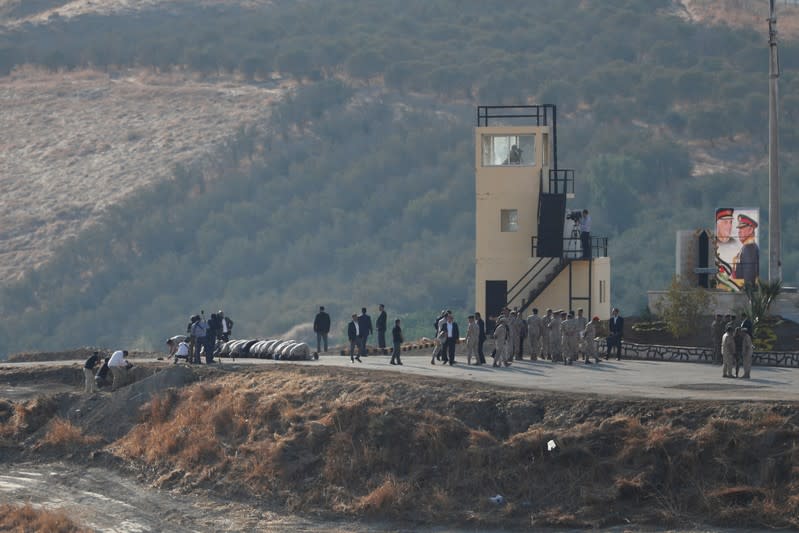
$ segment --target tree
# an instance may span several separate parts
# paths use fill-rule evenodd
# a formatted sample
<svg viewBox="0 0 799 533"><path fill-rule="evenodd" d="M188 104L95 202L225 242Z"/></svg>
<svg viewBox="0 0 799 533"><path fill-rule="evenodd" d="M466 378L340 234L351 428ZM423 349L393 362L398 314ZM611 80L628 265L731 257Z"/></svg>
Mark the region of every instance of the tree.
<svg viewBox="0 0 799 533"><path fill-rule="evenodd" d="M685 279L678 276L674 276L664 298L656 306L657 313L667 325L667 329L678 339L696 332L701 324L701 318L707 314L713 302L713 298L710 292L702 288L693 286Z"/></svg>
<svg viewBox="0 0 799 533"><path fill-rule="evenodd" d="M744 308L743 312L752 322L752 336L755 337L758 325L769 315L769 311L771 306L782 291L782 280L768 281L758 279L757 283L745 285L744 290L747 297L747 302Z"/></svg>

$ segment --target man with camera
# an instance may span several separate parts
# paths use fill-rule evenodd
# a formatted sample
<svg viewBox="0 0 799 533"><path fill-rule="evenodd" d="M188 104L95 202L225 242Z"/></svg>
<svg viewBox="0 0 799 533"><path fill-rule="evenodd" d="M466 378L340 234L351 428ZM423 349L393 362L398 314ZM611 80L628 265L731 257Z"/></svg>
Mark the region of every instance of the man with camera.
<svg viewBox="0 0 799 533"><path fill-rule="evenodd" d="M582 259L591 259L591 239L590 235L591 227L591 218L587 209L583 209L579 222L580 228L580 236L582 252Z"/></svg>

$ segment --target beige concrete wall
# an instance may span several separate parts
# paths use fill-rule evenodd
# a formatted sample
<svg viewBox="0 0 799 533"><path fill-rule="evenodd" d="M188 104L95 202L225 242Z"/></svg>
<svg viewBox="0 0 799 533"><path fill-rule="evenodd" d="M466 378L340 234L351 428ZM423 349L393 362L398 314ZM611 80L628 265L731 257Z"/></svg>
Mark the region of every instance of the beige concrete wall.
<svg viewBox="0 0 799 533"><path fill-rule="evenodd" d="M595 315L604 321L610 317L610 258L594 258L591 270L591 305L589 310L588 300L575 298L586 298L589 293L589 261L577 260L571 262L571 271L568 265L532 304L542 312L547 308L568 310L572 309L583 308L586 314ZM604 301L600 301L600 280L605 282L605 290ZM571 293L573 300L569 301L569 279L571 275Z"/></svg>
<svg viewBox="0 0 799 533"><path fill-rule="evenodd" d="M539 196L543 179L548 180L548 166L542 166L545 151L547 163L551 158L550 127L526 126L508 127L478 127L475 131L476 218L476 247L475 279L476 310L485 313L485 280L507 280L508 290L527 272L537 259L532 257L531 240L537 233ZM535 135L535 165L525 166L509 165L482 167L482 135ZM606 320L610 315L610 259L597 257L592 264L591 297L593 302L589 312L587 300L574 300L570 307L583 307L586 312ZM569 269L567 267L533 304L540 309L553 308L569 309ZM587 297L589 292L588 261L572 261L572 297ZM501 209L516 209L518 213L518 230L514 232L501 232ZM519 307L529 291L508 304ZM605 284L605 302L600 302L600 280Z"/></svg>
<svg viewBox="0 0 799 533"><path fill-rule="evenodd" d="M497 127L479 127L475 129L476 217L476 277L475 281L476 309L485 314L485 280L507 280L509 289L531 266L531 238L537 235L538 207L542 170L546 177L549 169L542 167L544 133L549 139L550 127L533 126ZM482 166L482 139L483 135L535 135L535 165L522 165ZM515 209L518 213L518 230L514 232L501 232L501 213L502 209Z"/></svg>

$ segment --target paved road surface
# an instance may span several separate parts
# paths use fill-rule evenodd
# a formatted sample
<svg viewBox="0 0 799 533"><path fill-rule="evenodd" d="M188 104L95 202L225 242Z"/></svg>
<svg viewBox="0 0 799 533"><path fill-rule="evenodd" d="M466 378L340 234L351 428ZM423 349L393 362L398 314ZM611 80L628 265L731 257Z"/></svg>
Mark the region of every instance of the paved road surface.
<svg viewBox="0 0 799 533"><path fill-rule="evenodd" d="M515 362L511 367L496 369L489 366L468 366L462 361L454 366L431 365L429 355L407 353L403 357L404 366L388 365L389 356L371 356L363 358L363 363L351 363L348 357L336 355L323 355L318 362L292 362L252 359L222 360L227 368L245 368L250 365L302 365L350 367L486 383L501 386L608 396L651 398L747 400L786 400L799 401L799 369L767 367L753 367L751 380L721 378L721 367L707 364L645 361L604 361L600 364L585 365L580 362L570 366L541 361ZM0 363L0 385L3 369L31 365L75 365L83 363L76 361L42 363ZM158 363L156 359L133 359L139 361Z"/></svg>

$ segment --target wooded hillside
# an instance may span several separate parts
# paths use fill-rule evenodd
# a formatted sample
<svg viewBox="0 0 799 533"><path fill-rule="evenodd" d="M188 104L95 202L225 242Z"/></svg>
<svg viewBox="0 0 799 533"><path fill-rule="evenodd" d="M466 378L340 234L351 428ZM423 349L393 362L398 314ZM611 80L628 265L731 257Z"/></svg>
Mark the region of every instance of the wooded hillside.
<svg viewBox="0 0 799 533"><path fill-rule="evenodd" d="M111 71L133 65L159 70L188 69L206 74L235 73L256 85L276 72L303 85L267 117L252 116L252 124L209 156L174 169L173 178L129 197L66 246L48 264L2 292L0 353L32 348L47 349L81 344L157 346L165 336L181 331L190 312L223 308L237 320L238 333L254 336L278 333L312 318L317 305L327 305L340 326L353 309L385 302L391 313L409 317L409 332L427 333L430 319L442 306L468 311L473 301L473 111L477 104L552 103L558 105L560 166L577 170L577 197L570 206L592 209L595 233L610 236L614 271L612 303L633 314L644 306L646 289L666 286L674 270L674 231L711 225L714 208L721 205L758 205L767 221L765 156L767 56L765 32L695 24L676 15L671 1L511 1L486 9L485 2L343 0L335 2L282 2L254 11L224 7L141 12L134 15L88 15L20 27L0 34L0 72L28 62L55 70L90 66ZM794 226L799 199L794 156L799 139L792 123L799 110L796 72L799 42L781 42L785 228ZM798 235L785 231L785 280L799 279ZM763 248L768 227L759 228Z"/></svg>

